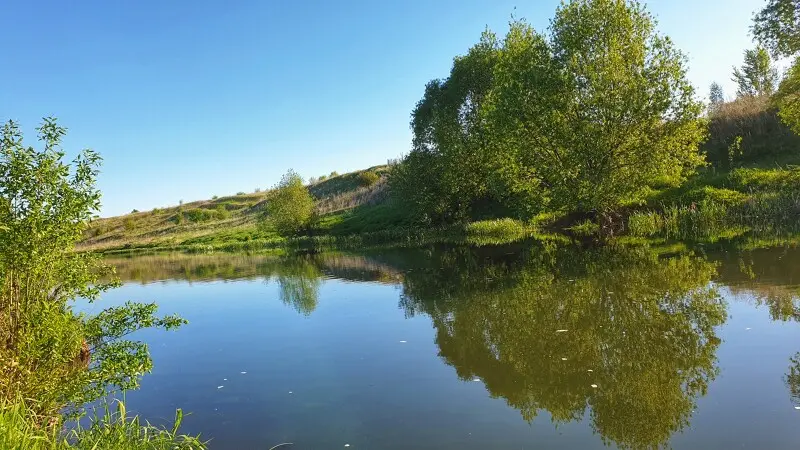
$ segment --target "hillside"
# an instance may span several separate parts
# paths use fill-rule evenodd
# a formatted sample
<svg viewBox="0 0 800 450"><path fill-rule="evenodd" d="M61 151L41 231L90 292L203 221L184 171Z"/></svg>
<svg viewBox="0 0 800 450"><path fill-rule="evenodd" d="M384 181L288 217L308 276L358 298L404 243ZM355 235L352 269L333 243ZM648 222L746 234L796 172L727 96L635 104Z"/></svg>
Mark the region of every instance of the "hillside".
<svg viewBox="0 0 800 450"><path fill-rule="evenodd" d="M92 222L78 248L83 251L104 251L116 249L145 248L175 248L202 245L216 246L247 242L274 242L280 238L268 227L259 227L258 223L270 191L263 191L222 197L140 212L136 211L126 215L99 219ZM359 171L335 176L309 184L309 189L316 201L317 212L320 216L320 230L326 234L343 235L367 231L375 231L404 221L400 218L392 216L392 210L385 205L388 166L377 166ZM377 180L373 177L363 175L369 172L377 174Z"/></svg>

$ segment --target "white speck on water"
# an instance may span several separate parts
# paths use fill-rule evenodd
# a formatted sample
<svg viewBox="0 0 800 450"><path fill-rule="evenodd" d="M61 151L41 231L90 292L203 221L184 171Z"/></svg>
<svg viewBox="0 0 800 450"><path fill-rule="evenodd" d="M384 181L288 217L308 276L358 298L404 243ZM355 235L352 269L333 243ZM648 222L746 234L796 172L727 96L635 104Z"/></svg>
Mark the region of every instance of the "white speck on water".
<svg viewBox="0 0 800 450"><path fill-rule="evenodd" d="M405 340L401 340L398 342L403 343L407 343L407 341Z"/></svg>
<svg viewBox="0 0 800 450"><path fill-rule="evenodd" d="M795 411L796 410L800 410L800 406L794 406Z"/></svg>
<svg viewBox="0 0 800 450"><path fill-rule="evenodd" d="M747 327L746 330L751 330L751 327Z"/></svg>
<svg viewBox="0 0 800 450"><path fill-rule="evenodd" d="M242 371L242 372L239 373L241 374L247 374L247 372L246 371Z"/></svg>
<svg viewBox="0 0 800 450"><path fill-rule="evenodd" d="M481 379L476 377L475 379L474 377L472 381L475 382L480 382L481 380Z"/></svg>
<svg viewBox="0 0 800 450"><path fill-rule="evenodd" d="M345 444L344 447L350 447L350 444Z"/></svg>
<svg viewBox="0 0 800 450"><path fill-rule="evenodd" d="M555 333L561 333L569 331L566 329L560 329L555 331L557 332Z"/></svg>
<svg viewBox="0 0 800 450"><path fill-rule="evenodd" d="M293 394L293 392L291 391L287 392L290 394Z"/></svg>
<svg viewBox="0 0 800 450"><path fill-rule="evenodd" d="M227 381L227 378L224 378L223 381Z"/></svg>
<svg viewBox="0 0 800 450"><path fill-rule="evenodd" d="M587 369L587 372L593 372L593 370L591 369Z"/></svg>
<svg viewBox="0 0 800 450"><path fill-rule="evenodd" d="M595 384L591 384L592 389L593 388L597 388L598 386Z"/></svg>
<svg viewBox="0 0 800 450"><path fill-rule="evenodd" d="M562 357L561 360L563 361L567 361L567 358L566 357Z"/></svg>
<svg viewBox="0 0 800 450"><path fill-rule="evenodd" d="M220 389L224 387L225 386L221 385L216 388L219 389Z"/></svg>

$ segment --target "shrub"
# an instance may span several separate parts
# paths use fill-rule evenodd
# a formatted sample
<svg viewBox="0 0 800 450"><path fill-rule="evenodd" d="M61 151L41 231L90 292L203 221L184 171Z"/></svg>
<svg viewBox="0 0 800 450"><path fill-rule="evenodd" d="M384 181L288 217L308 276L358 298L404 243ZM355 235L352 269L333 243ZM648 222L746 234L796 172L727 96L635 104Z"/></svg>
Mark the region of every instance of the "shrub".
<svg viewBox="0 0 800 450"><path fill-rule="evenodd" d="M214 212L206 209L198 208L185 211L184 215L187 220L195 223L204 222L212 219L216 216Z"/></svg>
<svg viewBox="0 0 800 450"><path fill-rule="evenodd" d="M226 219L230 217L230 213L224 204L219 204L216 208L214 212L214 215L216 219L221 220Z"/></svg>
<svg viewBox="0 0 800 450"><path fill-rule="evenodd" d="M212 200L217 200L219 197L217 195L213 195L212 198Z"/></svg>
<svg viewBox="0 0 800 450"><path fill-rule="evenodd" d="M331 178L339 176L339 173L336 171L332 171L328 177L329 178Z"/></svg>
<svg viewBox="0 0 800 450"><path fill-rule="evenodd" d="M127 218L123 220L123 226L125 230L130 231L135 229L137 225L135 221L131 218Z"/></svg>
<svg viewBox="0 0 800 450"><path fill-rule="evenodd" d="M242 191L240 191L235 194L238 196L246 195L246 193Z"/></svg>
<svg viewBox="0 0 800 450"><path fill-rule="evenodd" d="M133 209L131 212L131 214L134 214L139 212L139 210L137 209Z"/></svg>
<svg viewBox="0 0 800 450"><path fill-rule="evenodd" d="M13 363L0 365L0 405L5 406L23 399L36 399L26 414L37 425L57 420L61 413L79 413L85 405L119 391L138 388L139 377L150 371L153 365L145 344L121 339L141 328L154 327L174 328L185 322L174 316L155 318L156 304L127 303L123 306L107 308L95 316L79 316L69 307L77 297L95 301L105 291L116 286L112 272L96 255L75 252L75 246L99 206L100 194L95 185L100 157L92 151L83 151L72 165L63 162L64 153L60 145L66 130L48 117L39 129L44 150L24 146L18 126L13 121L3 126L0 138L0 285L0 361Z"/></svg>
<svg viewBox="0 0 800 450"><path fill-rule="evenodd" d="M314 216L314 201L308 189L303 183L302 178L292 170L289 170L275 187L268 200L265 214L262 218L262 226L270 223L281 236L294 236L308 230Z"/></svg>
<svg viewBox="0 0 800 450"><path fill-rule="evenodd" d="M371 186L378 182L381 176L372 171L364 171L359 174L358 177L359 184L363 186Z"/></svg>

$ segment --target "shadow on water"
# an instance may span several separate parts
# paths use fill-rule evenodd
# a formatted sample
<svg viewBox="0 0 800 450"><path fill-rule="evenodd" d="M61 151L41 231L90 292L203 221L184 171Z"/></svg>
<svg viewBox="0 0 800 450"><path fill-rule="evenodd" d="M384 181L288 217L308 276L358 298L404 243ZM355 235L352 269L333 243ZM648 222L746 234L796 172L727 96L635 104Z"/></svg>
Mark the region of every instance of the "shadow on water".
<svg viewBox="0 0 800 450"><path fill-rule="evenodd" d="M625 448L657 447L667 445L671 437L687 427L698 400L719 373L716 354L721 342L716 331L727 319L727 303L718 290L722 284L735 293L747 293L757 305L767 307L773 320L800 321L800 251L780 249L709 253L685 251L667 254L645 245L582 247L536 241L496 247L432 247L427 249L387 251L366 255L324 254L282 258L223 255L173 255L111 260L123 279L149 282L176 279L203 281L222 279L261 279L278 281L281 301L307 316L317 308L320 288L325 278L394 284L401 287L400 305L407 317L426 316L431 319L441 360L453 367L461 380L481 379L492 396L503 399L530 423L546 412L555 423L586 421L605 443ZM800 405L800 352L793 356L784 380L795 403Z"/></svg>

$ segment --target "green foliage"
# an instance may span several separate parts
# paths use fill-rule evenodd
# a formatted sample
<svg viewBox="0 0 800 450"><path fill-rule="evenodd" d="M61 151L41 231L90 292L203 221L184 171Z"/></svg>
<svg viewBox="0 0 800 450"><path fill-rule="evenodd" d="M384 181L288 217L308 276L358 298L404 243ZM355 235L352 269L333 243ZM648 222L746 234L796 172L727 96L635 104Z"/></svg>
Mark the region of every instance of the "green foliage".
<svg viewBox="0 0 800 450"><path fill-rule="evenodd" d="M795 133L800 134L800 57L798 57L786 74L780 85L778 91L774 97L774 102L778 109L780 117L786 125L792 129Z"/></svg>
<svg viewBox="0 0 800 450"><path fill-rule="evenodd" d="M478 221L470 223L466 227L466 232L469 237L507 236L516 236L524 234L527 227L520 221L508 218L503 219Z"/></svg>
<svg viewBox="0 0 800 450"><path fill-rule="evenodd" d="M372 171L364 171L359 174L359 183L363 186L371 186L378 182L381 176Z"/></svg>
<svg viewBox="0 0 800 450"><path fill-rule="evenodd" d="M800 0L768 0L767 5L755 15L752 31L760 43L765 46L776 56L792 56L800 51L800 13Z"/></svg>
<svg viewBox="0 0 800 450"><path fill-rule="evenodd" d="M775 90L778 80L778 73L767 51L762 47L756 47L758 48L745 50L744 55L744 62L741 68L734 67L733 77L732 80L737 83L737 96L741 97L752 96L771 95Z"/></svg>
<svg viewBox="0 0 800 450"><path fill-rule="evenodd" d="M694 99L694 90L686 78L685 56L675 49L670 40L656 32L653 18L637 3L607 0L576 0L560 6L546 38L522 21L514 21L502 44L488 31L466 56L456 58L448 79L430 81L412 116L413 150L391 174L391 189L406 209L425 223L452 222L485 215L531 217L544 210L608 210L643 197L643 190L652 179L684 180L703 161L697 146L706 133L699 116L703 106Z"/></svg>
<svg viewBox="0 0 800 450"><path fill-rule="evenodd" d="M214 211L214 215L215 219L219 220L223 220L228 218L230 217L230 213L225 204L218 204Z"/></svg>
<svg viewBox="0 0 800 450"><path fill-rule="evenodd" d="M499 50L496 36L488 31L484 31L478 44L472 47L466 55L455 58L449 77L444 80L433 80L427 84L423 98L418 102L412 114L413 149L400 166L393 168L391 188L406 209L421 220L428 223L451 222L465 219L473 215L473 210L488 202L487 179L490 169L484 158L488 135L483 134L480 115L483 103L492 86L493 70Z"/></svg>
<svg viewBox="0 0 800 450"><path fill-rule="evenodd" d="M272 191L267 203L266 213L262 219L262 224L270 223L281 236L295 236L308 231L314 217L314 201L308 189L299 175L290 169Z"/></svg>
<svg viewBox="0 0 800 450"><path fill-rule="evenodd" d="M339 176L338 172L337 171L333 171L329 174L328 178L331 178Z"/></svg>
<svg viewBox="0 0 800 450"><path fill-rule="evenodd" d="M117 412L112 412L106 404L103 416L93 415L91 423L87 428L79 425L65 436L58 434L55 429L41 428L35 421L31 420L33 409L28 407L23 400L14 404L0 404L0 448L7 450L97 450L105 449L126 450L201 450L206 448L206 444L195 437L177 434L183 418L182 410L177 410L175 421L172 429L162 429L140 421L139 416L127 417L124 404L118 401Z"/></svg>
<svg viewBox="0 0 800 450"><path fill-rule="evenodd" d="M215 218L215 212L213 211L201 208L194 208L182 212L182 217L184 217L189 221L195 223L205 222L211 220Z"/></svg>
<svg viewBox="0 0 800 450"><path fill-rule="evenodd" d="M246 193L242 191L240 191L235 194L238 196L246 195Z"/></svg>
<svg viewBox="0 0 800 450"><path fill-rule="evenodd" d="M600 231L600 227L598 223L592 220L587 219L578 223L569 228L570 231L577 236L592 236L598 234Z"/></svg>
<svg viewBox="0 0 800 450"><path fill-rule="evenodd" d="M65 154L60 145L66 130L47 117L39 129L43 150L25 146L17 125L11 121L3 127L0 142L0 284L0 401L9 404L21 399L36 399L32 413L38 420L47 421L63 412L79 412L84 404L99 399L115 389L135 386L139 376L150 368L150 358L145 348L133 342L121 340L108 345L102 344L115 337L109 328L97 332L92 324L104 317L105 312L95 318L74 315L69 305L72 300L80 297L94 302L101 293L117 285L109 269L92 254L75 252L75 243L82 238L88 224L99 206L100 194L94 186L101 158L92 151L84 151L70 164L63 162ZM128 329L173 325L172 318L156 319L153 306L141 311L135 303L110 311L119 316L128 317Z"/></svg>

